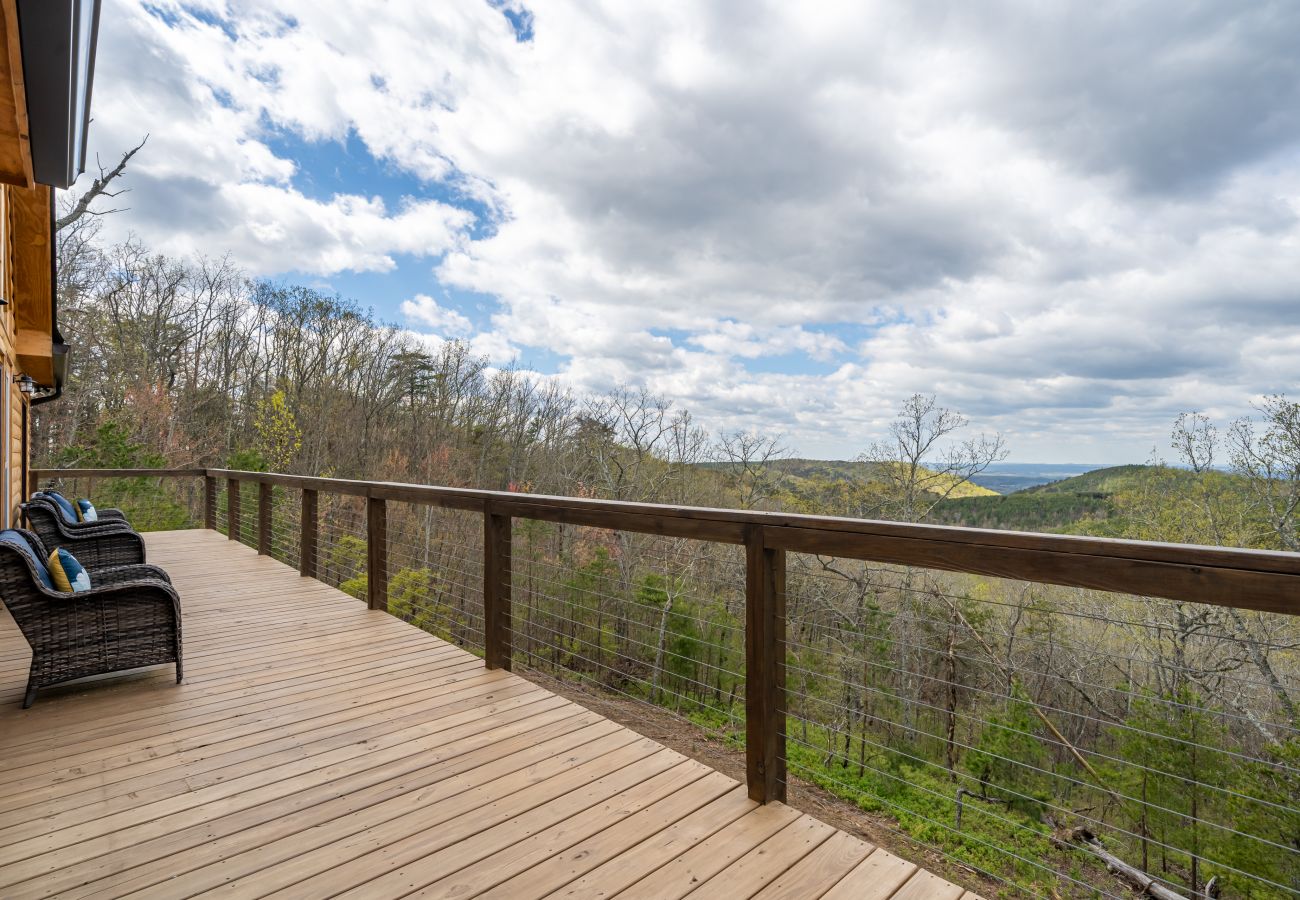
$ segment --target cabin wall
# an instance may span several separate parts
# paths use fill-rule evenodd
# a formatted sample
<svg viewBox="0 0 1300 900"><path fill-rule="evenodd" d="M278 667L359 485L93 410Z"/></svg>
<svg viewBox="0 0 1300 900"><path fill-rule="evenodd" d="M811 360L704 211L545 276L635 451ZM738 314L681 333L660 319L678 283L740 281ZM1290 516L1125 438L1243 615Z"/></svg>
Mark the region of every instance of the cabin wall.
<svg viewBox="0 0 1300 900"><path fill-rule="evenodd" d="M3 500L0 516L0 524L7 528L19 522L18 506L23 500L24 445L23 434L25 397L14 380L18 370L16 354L17 332L14 298L15 294L14 276L11 186L0 186L0 297L8 302L0 309L0 496Z"/></svg>

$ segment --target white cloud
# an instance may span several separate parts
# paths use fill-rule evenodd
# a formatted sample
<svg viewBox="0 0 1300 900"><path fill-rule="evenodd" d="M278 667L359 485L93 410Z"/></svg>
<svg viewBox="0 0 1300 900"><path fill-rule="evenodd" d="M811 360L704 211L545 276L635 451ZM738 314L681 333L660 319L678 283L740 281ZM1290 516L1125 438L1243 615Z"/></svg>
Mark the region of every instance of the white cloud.
<svg viewBox="0 0 1300 900"><path fill-rule="evenodd" d="M274 67L251 42L231 41L224 30L197 15L192 4L165 3L148 6L122 0L105 11L98 54L92 140L103 158L110 159L148 134L149 142L128 168L130 213L104 220L115 237L131 230L152 248L169 253L220 255L227 252L254 274L274 274L294 270L327 276L345 271L389 271L397 253L435 257L460 245L474 217L461 208L434 200L408 200L388 205L379 197L340 192L324 199L306 196L292 185L296 162L276 155L269 142L276 92L268 80ZM260 26L257 37L271 49L286 49L290 59L337 69L343 62L320 51L320 39L299 37L300 47L282 47L297 32L280 23L279 30ZM301 96L302 114L319 111L298 124L308 137L327 137L340 122L336 100L326 91L315 97ZM296 79L314 81L296 65L281 70ZM206 4L218 16L230 12L221 4Z"/></svg>
<svg viewBox="0 0 1300 900"><path fill-rule="evenodd" d="M442 335L461 336L468 334L472 328L472 322L464 315L453 309L442 307L433 297L423 294L419 294L411 299L403 301L400 308L402 313L407 319L428 327Z"/></svg>
<svg viewBox="0 0 1300 900"><path fill-rule="evenodd" d="M615 0L534 8L533 40L520 43L502 13L487 3L206 0L198 16L194 4L115 1L104 12L93 140L108 154L153 133L134 175L130 227L161 249L227 250L256 272L387 270L397 253L426 255L443 285L496 297L489 330L477 335L427 296L409 301L415 323L469 337L497 362L533 346L565 358L562 373L583 389L632 380L673 396L715 426L783 429L804 452L854 453L910 391L936 392L985 426L1007 430L1016 456L1143 457L1177 410L1204 405L1236 414L1252 396L1293 386L1300 375L1290 337L1300 330L1300 134L1297 12L1283 6L1221 7L1186 16L1172 0L1130 15L999 3L946 10L939 28L930 5L758 3L736 10L680 0L629 8ZM393 169L461 192L489 209L490 229L472 239L467 214L440 200L387 205L362 193L310 198L295 188L295 164L273 150L278 131L309 140L356 139ZM807 374L762 371L772 356L807 358Z"/></svg>

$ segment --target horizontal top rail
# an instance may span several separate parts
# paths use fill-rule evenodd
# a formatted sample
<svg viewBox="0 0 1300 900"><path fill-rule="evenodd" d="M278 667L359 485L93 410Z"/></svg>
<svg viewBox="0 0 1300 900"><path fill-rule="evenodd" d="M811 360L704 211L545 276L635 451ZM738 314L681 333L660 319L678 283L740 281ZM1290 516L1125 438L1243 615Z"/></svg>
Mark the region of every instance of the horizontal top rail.
<svg viewBox="0 0 1300 900"><path fill-rule="evenodd" d="M1282 552L895 522L799 514L642 503L374 481L340 479L209 468L178 469L32 469L37 479L67 477L204 476L378 499L427 504L499 515L740 545L756 532L766 548L945 570L980 575L1280 613L1300 614L1300 554Z"/></svg>
<svg viewBox="0 0 1300 900"><path fill-rule="evenodd" d="M130 468L108 469L80 468L56 469L30 469L28 475L38 480L48 478L113 478L136 477L200 477L206 474L207 470L203 468L188 467L186 468Z"/></svg>

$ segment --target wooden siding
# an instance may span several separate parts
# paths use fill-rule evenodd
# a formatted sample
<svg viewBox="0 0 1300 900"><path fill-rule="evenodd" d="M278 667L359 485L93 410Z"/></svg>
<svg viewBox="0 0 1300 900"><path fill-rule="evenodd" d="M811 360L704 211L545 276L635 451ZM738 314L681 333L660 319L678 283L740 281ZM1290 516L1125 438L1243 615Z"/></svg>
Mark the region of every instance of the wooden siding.
<svg viewBox="0 0 1300 900"><path fill-rule="evenodd" d="M7 394L7 403L0 403L0 415L8 411L8 428L0 431L0 464L3 468L3 479L0 483L8 490L0 488L0 525L7 526L19 522L18 505L25 499L22 475L24 466L23 409L27 400L13 379L20 373L17 356L17 305L13 302L15 287L12 241L13 231L11 216L13 206L10 186L0 186L0 297L8 302L0 310L0 389Z"/></svg>
<svg viewBox="0 0 1300 900"><path fill-rule="evenodd" d="M757 805L739 783L506 671L486 669L480 659L209 530L148 534L150 560L168 568L183 598L187 682L177 687L170 667L42 693L32 710L18 709L29 653L7 614L0 628L0 897L348 897L643 898L961 898L964 891L891 854L778 803Z"/></svg>

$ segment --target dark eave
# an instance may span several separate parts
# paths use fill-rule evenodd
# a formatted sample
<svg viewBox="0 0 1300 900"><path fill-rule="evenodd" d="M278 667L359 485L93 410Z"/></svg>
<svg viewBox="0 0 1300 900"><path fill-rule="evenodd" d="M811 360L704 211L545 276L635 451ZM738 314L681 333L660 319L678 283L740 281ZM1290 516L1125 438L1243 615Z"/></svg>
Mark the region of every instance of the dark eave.
<svg viewBox="0 0 1300 900"><path fill-rule="evenodd" d="M101 0L18 0L18 11L34 180L38 183L67 189L85 168L95 53Z"/></svg>

